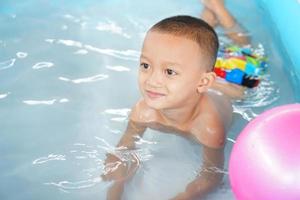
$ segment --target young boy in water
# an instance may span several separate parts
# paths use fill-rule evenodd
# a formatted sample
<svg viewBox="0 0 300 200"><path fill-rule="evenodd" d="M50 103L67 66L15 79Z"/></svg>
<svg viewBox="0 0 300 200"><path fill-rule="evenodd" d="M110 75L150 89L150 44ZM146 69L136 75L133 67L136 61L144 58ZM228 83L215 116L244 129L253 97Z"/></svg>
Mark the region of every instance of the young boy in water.
<svg viewBox="0 0 300 200"><path fill-rule="evenodd" d="M215 81L216 76L213 69L218 49L218 38L213 29L203 20L188 16L175 16L163 20L154 25L147 33L144 41L140 58L139 78L139 85L142 97L132 109L127 129L119 142L118 147L127 150L134 149L136 140L142 137L147 127L169 133L175 133L194 140L203 146L203 163L199 175L187 185L186 189L173 198L177 200L199 199L216 187L222 181L222 174L212 169L223 169L224 157L223 152L226 136L226 130L230 124L232 116L232 109L230 98L241 97L241 93L231 84L219 83ZM133 162L129 164L112 154L108 154L106 161L106 173L101 177L105 180L114 180L114 184L108 189L107 199L121 199L125 183L134 174L139 162L136 156L132 155Z"/></svg>

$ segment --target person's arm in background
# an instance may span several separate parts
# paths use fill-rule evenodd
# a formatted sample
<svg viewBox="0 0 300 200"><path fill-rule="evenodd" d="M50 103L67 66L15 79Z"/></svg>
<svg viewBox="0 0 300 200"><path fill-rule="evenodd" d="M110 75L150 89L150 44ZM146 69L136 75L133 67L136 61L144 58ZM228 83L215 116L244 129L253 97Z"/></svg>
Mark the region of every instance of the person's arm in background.
<svg viewBox="0 0 300 200"><path fill-rule="evenodd" d="M109 189L107 192L107 200L119 200L121 199L126 181L132 177L135 173L139 165L139 160L137 156L134 152L135 146L135 141L142 136L146 128L142 124L129 120L127 128L124 134L120 140L117 146L120 152L125 151L129 152L129 161L128 158L128 153L126 156L127 158L123 159L121 156L115 155L111 153L107 154L107 157L105 161L105 173L101 176L104 181L114 181L113 185Z"/></svg>

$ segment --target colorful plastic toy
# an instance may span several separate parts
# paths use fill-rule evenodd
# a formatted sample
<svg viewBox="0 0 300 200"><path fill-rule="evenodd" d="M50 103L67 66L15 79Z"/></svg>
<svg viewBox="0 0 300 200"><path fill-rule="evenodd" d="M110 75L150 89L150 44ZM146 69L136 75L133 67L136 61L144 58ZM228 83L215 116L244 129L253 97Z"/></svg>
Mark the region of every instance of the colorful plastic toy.
<svg viewBox="0 0 300 200"><path fill-rule="evenodd" d="M263 55L255 54L252 49L248 48L240 48L237 46L229 46L222 48L218 53L218 57L215 66L214 71L219 77L223 78L229 82L245 86L251 88L256 87L259 83L262 76L266 70L267 65L266 63L266 59Z"/></svg>

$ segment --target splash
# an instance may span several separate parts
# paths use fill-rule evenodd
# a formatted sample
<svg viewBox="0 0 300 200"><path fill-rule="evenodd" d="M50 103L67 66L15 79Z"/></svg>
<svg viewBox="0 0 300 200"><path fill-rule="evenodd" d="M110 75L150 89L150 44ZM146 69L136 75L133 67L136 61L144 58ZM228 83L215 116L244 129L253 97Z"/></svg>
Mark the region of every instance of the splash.
<svg viewBox="0 0 300 200"><path fill-rule="evenodd" d="M279 95L279 89L277 85L272 81L270 79L270 75L266 75L261 82L258 87L251 89L246 90L244 100L238 100L234 102L233 101L233 106L234 112L241 115L245 120L249 121L254 118L259 114L259 112L255 110L272 104L278 100L280 96Z"/></svg>

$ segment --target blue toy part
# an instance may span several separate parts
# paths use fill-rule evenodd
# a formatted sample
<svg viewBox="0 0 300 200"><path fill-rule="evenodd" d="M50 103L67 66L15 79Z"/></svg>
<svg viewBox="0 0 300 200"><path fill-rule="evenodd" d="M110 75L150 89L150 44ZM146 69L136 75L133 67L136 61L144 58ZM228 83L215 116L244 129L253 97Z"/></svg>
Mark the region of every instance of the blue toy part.
<svg viewBox="0 0 300 200"><path fill-rule="evenodd" d="M265 61L261 61L260 66L259 67L264 70L267 68L267 63Z"/></svg>
<svg viewBox="0 0 300 200"><path fill-rule="evenodd" d="M261 71L261 70L262 69L258 68L252 64L250 63L246 63L245 72L247 75L254 76L259 76Z"/></svg>
<svg viewBox="0 0 300 200"><path fill-rule="evenodd" d="M246 74L241 70L236 68L237 69L230 70L232 71L227 72L225 79L229 82L230 82L234 83L239 84L241 85L243 80L243 76Z"/></svg>
<svg viewBox="0 0 300 200"><path fill-rule="evenodd" d="M249 48L243 48L242 47L241 52L247 55L251 55L252 53L251 49Z"/></svg>

